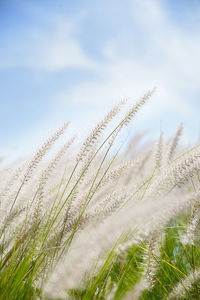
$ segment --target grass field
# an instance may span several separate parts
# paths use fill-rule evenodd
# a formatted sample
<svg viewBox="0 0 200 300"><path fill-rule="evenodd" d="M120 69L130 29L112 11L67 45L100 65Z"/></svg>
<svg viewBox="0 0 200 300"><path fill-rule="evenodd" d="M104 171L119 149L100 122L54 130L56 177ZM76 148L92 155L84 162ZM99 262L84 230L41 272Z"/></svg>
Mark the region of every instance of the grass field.
<svg viewBox="0 0 200 300"><path fill-rule="evenodd" d="M156 142L141 143L145 133L138 133L131 139L124 138L128 127L132 125L136 114L151 97L155 90L148 92L137 102L129 107L124 101L112 108L101 122L97 124L80 147L74 136L65 138L64 144L56 148L56 143L66 134L69 124L66 123L53 134L31 158L19 161L1 169L0 198L0 299L111 299L200 299L200 241L199 237L200 219L200 180L199 176L200 164L200 148L198 144L186 149L179 139L182 134L183 126L178 127L170 139L165 139L162 132Z"/></svg>

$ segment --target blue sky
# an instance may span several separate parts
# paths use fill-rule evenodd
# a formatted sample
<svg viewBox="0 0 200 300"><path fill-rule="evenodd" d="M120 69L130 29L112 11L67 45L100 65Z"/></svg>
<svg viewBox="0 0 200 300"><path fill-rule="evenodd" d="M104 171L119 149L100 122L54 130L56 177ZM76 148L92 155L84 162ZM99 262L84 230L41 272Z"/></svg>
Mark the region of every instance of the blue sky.
<svg viewBox="0 0 200 300"><path fill-rule="evenodd" d="M23 1L17 0L5 0L0 2L0 129L1 148L0 155L10 159L17 158L34 150L46 136L66 120L72 121L72 129L82 137L92 125L115 103L124 98L134 101L148 89L157 86L157 91L150 104L146 106L135 124L135 130L150 128L150 137L159 136L161 122L163 131L169 134L182 122L185 127L185 141L195 141L200 133L200 83L200 0L194 0L103 0L99 1L85 0L74 1L64 0Z"/></svg>

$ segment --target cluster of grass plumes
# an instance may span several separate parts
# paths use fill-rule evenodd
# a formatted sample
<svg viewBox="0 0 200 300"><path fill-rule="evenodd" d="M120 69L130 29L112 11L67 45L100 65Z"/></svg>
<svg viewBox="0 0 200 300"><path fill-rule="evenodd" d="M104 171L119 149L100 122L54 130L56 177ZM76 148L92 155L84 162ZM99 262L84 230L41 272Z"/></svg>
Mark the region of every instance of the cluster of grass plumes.
<svg viewBox="0 0 200 300"><path fill-rule="evenodd" d="M64 134L69 124L65 124L51 136L28 162L22 162L1 170L0 215L0 299L138 299L198 299L200 291L199 281L200 275L199 267L200 261L199 239L200 217L200 181L199 177L200 161L200 147L197 145L189 149L179 148L178 142L182 132L182 124L169 141L165 139L162 132L157 142L141 146L137 146L145 133L138 134L125 146L118 137L131 123L137 112L150 98L155 90L147 93L124 113L126 102L124 101L115 106L94 128L78 150L75 144L75 137L69 137L62 148L51 158L44 159L60 136Z"/></svg>

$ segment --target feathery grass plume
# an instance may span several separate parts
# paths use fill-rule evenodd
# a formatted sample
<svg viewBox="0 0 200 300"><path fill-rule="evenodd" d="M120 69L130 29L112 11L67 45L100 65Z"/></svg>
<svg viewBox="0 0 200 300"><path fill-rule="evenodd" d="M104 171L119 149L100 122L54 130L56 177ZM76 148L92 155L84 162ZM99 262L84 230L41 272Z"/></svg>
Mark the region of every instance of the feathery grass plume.
<svg viewBox="0 0 200 300"><path fill-rule="evenodd" d="M198 235L200 231L200 197L198 197L194 205L192 214L188 226L187 224L186 233L181 235L181 240L183 244L188 244L195 245L195 241L198 237Z"/></svg>
<svg viewBox="0 0 200 300"><path fill-rule="evenodd" d="M89 220L93 220L93 224L97 224L103 221L108 217L115 213L118 208L122 205L127 198L128 197L127 193L123 193L119 195L119 194L115 192L116 193L113 192L104 199L101 202L94 205L89 209L88 210L85 215L84 218L86 218Z"/></svg>
<svg viewBox="0 0 200 300"><path fill-rule="evenodd" d="M74 142L75 140L75 136L68 141L64 144L55 156L50 162L47 167L43 172L41 176L40 183L40 188L44 186L52 172L56 167L58 163L65 153L71 146Z"/></svg>
<svg viewBox="0 0 200 300"><path fill-rule="evenodd" d="M189 179L193 177L199 171L200 167L200 150L194 150L179 159L174 161L169 167L164 169L161 173L156 176L157 177L153 184L151 186L151 193L148 194L151 198L153 194L159 195L166 192L166 193L176 187L180 187L187 183Z"/></svg>
<svg viewBox="0 0 200 300"><path fill-rule="evenodd" d="M169 146L167 158L167 163L168 163L173 159L178 143L183 131L183 125L181 124L178 128L174 136L171 140Z"/></svg>
<svg viewBox="0 0 200 300"><path fill-rule="evenodd" d="M113 161L112 159L111 162L108 166L100 179L96 185L94 182L91 182L91 187L89 187L89 192L84 193L79 197L75 203L71 203L70 207L69 208L70 215L73 220L72 222L74 225L74 220L75 220L79 219L82 210L84 211L85 209L94 197L99 190L101 188L108 184L112 181L118 178L127 168L131 166L131 162L124 163L124 164L117 168L109 172L109 169ZM110 213L116 209L122 201L118 199L119 197L117 197L117 200L113 201L113 203L114 204L110 205L110 208L106 208L104 216L108 215ZM123 198L121 197L120 197L121 200ZM105 205L104 208L105 210ZM71 228L71 223L70 226Z"/></svg>
<svg viewBox="0 0 200 300"><path fill-rule="evenodd" d="M44 199L45 194L45 190L44 189L47 182L52 172L56 167L58 163L65 153L70 147L73 143L75 139L75 136L73 137L63 145L59 151L51 161L47 167L43 172L40 179L38 194L38 198L37 203L35 207L34 214L34 219L37 219L41 212L42 208L42 203Z"/></svg>
<svg viewBox="0 0 200 300"><path fill-rule="evenodd" d="M162 200L156 200L151 203L149 207L149 215L143 215L139 221L143 223L137 223L136 219L135 226L136 230L131 234L129 235L129 239L124 243L119 245L116 249L116 254L120 255L125 252L135 244L142 244L142 249L146 249L148 257L149 252L150 254L148 247L146 247L146 244L151 244L148 241L155 239L155 246L157 241L158 248L164 238L164 234L163 231L170 220L182 213L188 210L188 209L196 199L196 195L187 198L182 203L179 198L178 200L170 197L168 200L168 206L163 213L162 208L163 210ZM152 210L157 209L156 213L150 213L150 210L154 211ZM135 207L140 206L140 202L136 202ZM147 208L148 203L149 202L142 204ZM142 289L143 291L143 285L139 284Z"/></svg>
<svg viewBox="0 0 200 300"><path fill-rule="evenodd" d="M126 170L130 169L136 166L138 162L136 161L126 161L128 162L124 162L114 169L110 171L107 172L104 177L103 176L99 182L98 182L94 188L96 191L108 184L111 183L119 178L124 174Z"/></svg>
<svg viewBox="0 0 200 300"><path fill-rule="evenodd" d="M98 145L101 135L108 125L116 115L120 112L121 108L121 106L125 104L127 100L123 100L117 105L112 108L100 123L98 123L84 142L76 158L77 163L76 164L73 171L73 175L77 168L79 163L82 162L82 164L75 178L76 186L81 184L86 176L88 172L89 167L91 168L92 164L94 163L94 159L101 148L109 137L101 144L98 150L96 150L96 146ZM75 198L76 190L75 188L71 196ZM109 135L112 136L113 132ZM64 192L66 189L65 187Z"/></svg>
<svg viewBox="0 0 200 300"><path fill-rule="evenodd" d="M92 225L96 226L98 224L102 222L108 217L115 213L118 208L124 203L125 199L127 199L127 194L121 195L114 194L110 195L100 203L98 203L91 208L84 214L83 215L79 221L78 223L78 221L80 214L80 207L77 212L73 211L67 219L64 230L65 235L72 231L76 224L78 224L77 228L78 230L82 230L87 226Z"/></svg>
<svg viewBox="0 0 200 300"><path fill-rule="evenodd" d="M81 148L77 156L77 161L81 161L86 156L88 152L90 152L93 147L97 144L100 137L102 133L106 128L107 126L116 115L120 112L121 106L125 104L127 100L123 100L117 105L112 108L100 123L97 124L90 134L86 139Z"/></svg>
<svg viewBox="0 0 200 300"><path fill-rule="evenodd" d="M114 134L116 127L113 131L104 141L99 147L96 151L96 146L97 146L102 133L106 128L109 123L120 111L121 110L121 106L125 104L127 100L122 100L118 105L114 106L114 108L110 110L103 120L99 123L97 125L83 144L76 158L77 162L76 164L73 172L75 171L80 161L81 163L82 161L82 165L75 178L76 186L76 187L73 192L71 198L76 198L77 188L77 184L81 185L88 172L89 168L91 168L94 163L94 159L97 155L99 151L106 142L106 141L111 139ZM105 159L112 145L110 145L108 149L107 148L106 153L100 164L99 168L97 169L97 173L94 177L94 180L92 184L93 185L97 175L98 174ZM72 199L70 202L70 207L72 203ZM89 198L90 190L89 192L88 196Z"/></svg>
<svg viewBox="0 0 200 300"><path fill-rule="evenodd" d="M178 202L173 199L168 203L168 207L163 207L163 200L161 199L157 201L152 200L152 204L148 202L144 203L139 202L133 207L128 207L121 210L115 218L111 217L97 227L96 226L86 231L79 232L78 238L71 244L69 251L64 259L57 266L49 280L47 286L52 286L52 290L56 293L56 289L71 288L75 288L81 281L91 267L91 260L97 259L102 252L109 251L110 247L112 247L114 242L121 236L121 234L131 228L132 230L140 228L141 232L138 232L138 238L134 241L137 245L137 240L142 238L146 239L152 231L152 225L156 230L159 226L163 226L164 221L167 222L178 212L180 212L180 201ZM187 203L183 203L183 208L187 204L188 206L188 200ZM85 254L83 257L82 252L84 248ZM163 216L160 220L159 216Z"/></svg>
<svg viewBox="0 0 200 300"><path fill-rule="evenodd" d="M122 127L128 124L133 118L143 105L149 100L156 90L156 88L152 88L154 89L148 91L148 92L144 94L142 98L135 104L130 108L126 114L126 115L122 122L121 127Z"/></svg>
<svg viewBox="0 0 200 300"><path fill-rule="evenodd" d="M161 231L172 219L178 217L178 216L186 214L191 208L199 197L200 195L200 189L196 192L187 194L173 195L163 196L163 199L156 199L154 200L155 206L157 202L158 210L158 215L156 211L156 213L152 214L152 218L151 218L149 223L147 222L145 226L146 227L141 230L139 229L137 233L138 237L137 238L138 240L145 241L148 237L151 233L151 235L159 230ZM161 201L166 201L167 204L168 202L168 206L165 210L165 213L160 214L159 211L159 206L162 205ZM146 204L147 206L147 201Z"/></svg>
<svg viewBox="0 0 200 300"><path fill-rule="evenodd" d="M176 285L175 286L168 296L167 299L168 300L189 299L188 297L190 294L190 292L195 284L199 282L200 278L200 268L198 267L190 272L189 275ZM190 299L192 299L191 297Z"/></svg>
<svg viewBox="0 0 200 300"><path fill-rule="evenodd" d="M159 264L161 260L161 247L164 240L165 235L163 231L155 231L149 234L148 238L141 244L143 250L144 248L144 253L142 257L143 259L140 269L142 268L143 271L141 276L139 282L136 283L131 291L127 293L125 299L141 299L142 293L146 290L151 291L154 286L156 285L157 281L156 274L159 269ZM135 243L134 239L130 236L128 241L124 243L118 247L116 253L119 255L123 255L123 252L127 252L127 250L131 248Z"/></svg>
<svg viewBox="0 0 200 300"><path fill-rule="evenodd" d="M23 168L25 165L22 166L17 168L10 177L5 184L5 186L2 190L0 194L0 225L1 227L4 226L10 218L9 214L7 213L7 209L10 205L10 203L13 199L14 196L15 198L14 191L19 188L18 187L17 184L19 183L19 179L21 175L21 172L23 175Z"/></svg>
<svg viewBox="0 0 200 300"><path fill-rule="evenodd" d="M11 206L10 211L11 212L14 206L18 196L24 184L26 184L30 179L32 175L33 171L38 165L39 163L59 137L63 134L69 125L69 123L64 123L51 137L47 139L47 140L36 153L28 165L25 171L22 182L18 190L14 200Z"/></svg>
<svg viewBox="0 0 200 300"><path fill-rule="evenodd" d="M126 114L122 121L119 124L112 132L108 137L103 143L102 145L104 144L107 139L108 141L109 146L107 150L105 156L105 158L109 150L112 146L115 139L118 134L123 127L123 126L127 125L139 110L147 101L152 95L154 93L155 89L155 88L152 90L147 92L136 104L132 106ZM86 140L86 144L82 145L85 147L83 147L84 151L82 152L81 150L81 155L82 156L78 155L79 159L79 161L81 160L80 157L82 157L84 152L85 152L88 147L88 145L91 144L93 144L92 141L94 137L95 135L96 137L96 132L99 132L99 128L104 124L105 120L107 120L107 116L100 127L98 125L96 128L89 138L89 139ZM91 158L88 162L87 160L86 167L84 164L84 174L88 167L94 157L93 151L92 153L92 160ZM110 114L109 112L108 116L109 116L108 120L110 120L110 116L111 116L111 118L113 113ZM95 179L92 185L95 183L96 177L95 175ZM98 174L100 169L98 169L97 174ZM89 198L87 202L91 201L90 200ZM108 122L109 121L106 121L106 125ZM97 136L99 135L98 133ZM101 147L100 145L100 147L99 150ZM101 163L100 166L102 165Z"/></svg>
<svg viewBox="0 0 200 300"><path fill-rule="evenodd" d="M18 167L17 170L15 170L10 179L9 179L0 193L0 202L2 202L3 198L5 198L10 191L12 191L12 188L15 183L18 179L22 172L25 166L25 165Z"/></svg>
<svg viewBox="0 0 200 300"><path fill-rule="evenodd" d="M36 153L31 161L28 166L26 172L25 172L23 181L24 183L28 181L30 178L34 169L35 169L41 160L50 149L55 142L65 131L69 125L69 122L65 123L49 138L47 140L42 146Z"/></svg>
<svg viewBox="0 0 200 300"><path fill-rule="evenodd" d="M97 125L90 135L86 140L81 148L81 149L77 157L78 162L79 161L83 159L83 158L89 150L89 149L95 142L97 138L105 128L108 124L119 111L121 105L125 103L124 101L118 105L113 108L104 119L101 123L97 124ZM129 109L125 116L119 124L113 131L109 136L110 137L112 142L112 137L117 131L117 135L118 134L122 127L128 124L131 120L136 114L139 110L147 101L152 96L156 89L157 88L153 88L153 89L149 91L134 105Z"/></svg>
<svg viewBox="0 0 200 300"><path fill-rule="evenodd" d="M152 90L147 92L136 104L131 107L122 120L115 128L111 133L101 145L97 151L96 153L92 147L92 152L90 153L89 160L87 159L84 165L84 169L81 169L81 174L79 177L85 176L87 170L93 159L101 148L105 143L107 140L108 142L108 148L106 151L106 156L109 151L110 147L111 148L116 137L123 127L129 123L130 121L144 104L145 104L150 97L151 97L155 90L155 88ZM83 157L87 151L88 147L93 144L96 139L96 138L108 123L113 117L113 111L116 111L116 107L114 107L114 110L109 113L106 117L94 130L83 145L80 152L77 157L78 158L78 162L82 160ZM118 113L119 108L119 104L117 107L117 111ZM99 170L96 172L99 173Z"/></svg>
<svg viewBox="0 0 200 300"><path fill-rule="evenodd" d="M143 271L142 278L138 284L137 285L136 290L140 290L140 294L146 290L151 290L155 285L157 283L156 274L159 268L159 265L161 253L161 244L164 239L164 234L157 231L156 234L154 233L148 237L148 239L149 240L145 241L144 249L145 247L145 252L143 256L143 263L142 261ZM139 295L138 291L137 294Z"/></svg>
<svg viewBox="0 0 200 300"><path fill-rule="evenodd" d="M112 203L114 198L115 200L119 199L119 193L118 195L117 191L111 191L109 194L110 188L109 191L105 193L103 190L103 195L101 194L100 195L96 195L95 199L90 204L88 207L87 212L89 213L98 215L99 214L101 215L100 211L101 212L103 213L105 208L111 203Z"/></svg>
<svg viewBox="0 0 200 300"><path fill-rule="evenodd" d="M3 226L0 227L0 237L4 231L15 219L17 217L24 211L24 208L18 207L17 207L7 216L6 216L3 222Z"/></svg>
<svg viewBox="0 0 200 300"><path fill-rule="evenodd" d="M156 144L155 160L156 165L159 169L162 165L163 151L163 132L161 132L160 135L159 139Z"/></svg>

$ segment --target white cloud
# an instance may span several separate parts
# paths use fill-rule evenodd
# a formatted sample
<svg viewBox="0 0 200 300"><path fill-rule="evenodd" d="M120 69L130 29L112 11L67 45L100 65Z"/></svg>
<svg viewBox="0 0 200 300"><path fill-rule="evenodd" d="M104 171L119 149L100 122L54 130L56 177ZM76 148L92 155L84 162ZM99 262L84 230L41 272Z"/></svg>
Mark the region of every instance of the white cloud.
<svg viewBox="0 0 200 300"><path fill-rule="evenodd" d="M16 30L15 35L8 37L3 48L5 50L0 50L1 57L0 60L0 68L19 67L25 67L38 70L51 71L55 71L67 68L80 68L91 69L95 67L95 63L88 57L82 48L78 39L75 35L78 25L78 20L74 19L73 21L69 20L67 21L63 18L53 14L48 15L43 12L43 17L45 20L45 26L43 29L42 25L30 25L22 30ZM29 10L33 10L34 14L41 14L41 12L33 9L32 5Z"/></svg>
<svg viewBox="0 0 200 300"><path fill-rule="evenodd" d="M150 114L152 118L159 115L161 117L168 112L177 113L177 117L184 119L197 115L194 107L191 103L191 99L188 99L188 92L193 91L200 92L199 84L200 72L200 61L199 57L200 49L200 35L190 35L180 29L168 19L167 14L161 5L162 1L147 1L133 0L133 18L143 30L144 34L147 34L146 41L147 54L125 58L120 55L120 51L124 46L119 37L113 38L105 44L102 50L105 56L105 62L100 65L96 71L100 79L81 83L74 88L63 91L56 96L56 100L64 102L67 96L73 104L79 106L84 105L94 106L103 110L108 102L112 103L122 98L127 97L132 99L136 99L140 96L149 88L157 86L158 90L154 98L152 107L145 112L147 118Z"/></svg>
<svg viewBox="0 0 200 300"><path fill-rule="evenodd" d="M186 121L190 122L192 128L191 135L197 130L193 124L200 126L198 104L195 106L192 98L188 98L191 93L198 95L200 94L199 80L200 76L200 29L196 29L196 32L190 33L180 27L169 19L166 9L162 5L165 1L147 0L129 0L132 4L133 32L128 28L126 34L127 39L125 44L121 36L116 33L102 44L102 53L104 59L94 61L82 48L78 33L82 24L75 17L71 20L52 14L45 14L41 11L41 17L46 17L45 21L49 26L45 29L40 27L24 30L24 35L16 37L15 41L11 41L6 60L6 54L0 62L0 67L24 66L35 70L55 71L67 68L82 68L92 71L91 77L87 74L87 80L80 76L77 82L53 95L55 101L50 118L55 118L48 125L54 126L53 122L64 120L69 117L75 124L75 128L81 135L83 130L98 119L101 114L109 109L112 104L125 98L135 101L148 89L157 86L157 91L149 105L143 110L142 119L146 127L150 126L150 120L159 123L162 118L169 125L176 122L171 118L176 118L177 122ZM134 35L134 24L136 24L142 37L142 48L137 43L138 37ZM129 46L133 53L128 52ZM38 16L38 9L34 13Z"/></svg>
<svg viewBox="0 0 200 300"><path fill-rule="evenodd" d="M170 110L175 111L184 116L194 112L192 108L189 104L186 99L181 99L177 90L170 87L170 83L166 82L169 78L171 74L165 74L162 79L160 74L153 70L138 62L138 63L130 60L126 61L121 60L106 66L101 72L103 80L96 82L89 82L78 85L75 89L68 90L57 95L56 101L60 101L65 102L66 98L70 99L71 103L76 106L79 107L86 105L104 110L107 104L115 103L123 98L127 98L131 101L135 101L142 96L144 92L156 86L158 87L157 93L153 96L152 105L148 111L145 111L154 118L156 115L163 114Z"/></svg>
<svg viewBox="0 0 200 300"><path fill-rule="evenodd" d="M94 63L86 55L81 48L80 44L77 40L70 36L66 29L59 28L53 32L48 33L48 34L40 32L36 35L33 43L36 45L33 48L33 58L30 54L23 63L29 67L46 70L53 71L71 67L76 68L94 68Z"/></svg>

